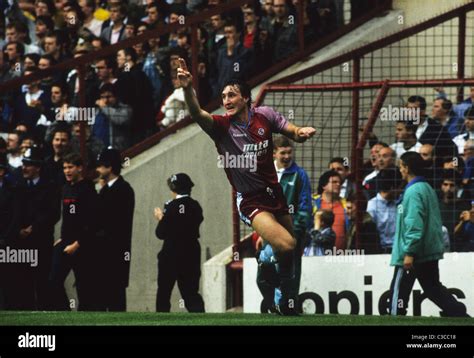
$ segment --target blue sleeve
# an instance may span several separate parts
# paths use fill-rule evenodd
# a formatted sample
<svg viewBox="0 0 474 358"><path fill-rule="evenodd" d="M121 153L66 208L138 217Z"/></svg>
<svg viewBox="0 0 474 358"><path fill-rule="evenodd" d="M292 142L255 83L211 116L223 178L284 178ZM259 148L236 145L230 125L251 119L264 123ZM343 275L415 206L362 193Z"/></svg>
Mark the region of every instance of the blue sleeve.
<svg viewBox="0 0 474 358"><path fill-rule="evenodd" d="M306 172L302 168L298 168L298 175L301 182L300 191L298 194L298 211L295 215L293 220L295 228L295 235L303 235L306 231L312 227L312 205L311 188L309 178Z"/></svg>

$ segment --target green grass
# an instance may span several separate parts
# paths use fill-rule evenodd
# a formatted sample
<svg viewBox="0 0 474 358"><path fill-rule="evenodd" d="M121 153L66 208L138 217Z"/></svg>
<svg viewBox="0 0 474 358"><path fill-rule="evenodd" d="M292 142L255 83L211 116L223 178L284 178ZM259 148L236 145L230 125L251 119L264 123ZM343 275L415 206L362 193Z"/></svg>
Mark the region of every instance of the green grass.
<svg viewBox="0 0 474 358"><path fill-rule="evenodd" d="M240 326L245 325L257 326L262 325L308 325L313 326L336 325L399 325L403 326L460 325L474 325L474 318L408 317L372 316L338 315L305 315L297 317L284 317L271 315L232 313L215 314L211 313L205 314L171 313L167 314L147 312L122 312L118 313L92 312L23 312L1 311L0 316L0 325L4 326L15 325L119 325L134 325L138 326L157 325L179 325L183 326L210 325Z"/></svg>

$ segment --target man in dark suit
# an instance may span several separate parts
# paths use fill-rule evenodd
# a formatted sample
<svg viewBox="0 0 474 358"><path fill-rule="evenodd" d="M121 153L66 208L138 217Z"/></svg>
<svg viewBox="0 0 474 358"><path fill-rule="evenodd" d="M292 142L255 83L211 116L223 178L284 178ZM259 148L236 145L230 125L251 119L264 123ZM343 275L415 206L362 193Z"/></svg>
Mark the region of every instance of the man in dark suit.
<svg viewBox="0 0 474 358"><path fill-rule="evenodd" d="M100 285L102 293L101 309L112 311L126 311L126 287L128 287L129 279L133 217L135 202L134 192L129 183L125 181L121 175L121 161L120 152L115 149L104 149L99 156L97 170L100 178L106 182L99 194L99 226L100 254L101 266L104 270Z"/></svg>
<svg viewBox="0 0 474 358"><path fill-rule="evenodd" d="M58 188L42 174L43 157L40 148L34 146L26 150L23 160L23 178L18 184L16 191L16 200L20 208L16 211L14 221L18 223L18 231L15 237L13 246L17 248L37 250L37 264L21 264L15 271L15 276L12 282L12 294L9 301L9 307L13 309L50 310L51 299L48 278L51 269L54 235L54 227L60 217L60 200Z"/></svg>
<svg viewBox="0 0 474 358"><path fill-rule="evenodd" d="M183 172L170 177L167 182L174 198L166 203L163 211L159 208L155 208L155 216L159 223L156 229L156 236L164 241L162 249L158 255L158 286L156 308L157 312L170 312L170 298L175 282L177 281L185 306L189 312L204 312L204 301L198 292L199 288L201 251L199 241L199 226L203 220L202 209L198 202L190 197L191 189L194 185L189 176Z"/></svg>
<svg viewBox="0 0 474 358"><path fill-rule="evenodd" d="M419 108L419 123L416 132L417 140L422 144L433 144L435 157L455 157L458 153L456 146L452 140L447 129L436 120L427 116L426 113L426 106L427 106L425 98L420 96L415 95L409 97L407 105L408 108L417 109Z"/></svg>

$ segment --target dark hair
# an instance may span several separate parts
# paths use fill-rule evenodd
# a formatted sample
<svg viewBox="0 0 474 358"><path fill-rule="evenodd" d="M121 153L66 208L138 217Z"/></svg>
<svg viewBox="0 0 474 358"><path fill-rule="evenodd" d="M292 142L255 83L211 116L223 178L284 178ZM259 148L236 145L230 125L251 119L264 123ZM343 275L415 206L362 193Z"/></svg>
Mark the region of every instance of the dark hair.
<svg viewBox="0 0 474 358"><path fill-rule="evenodd" d="M115 70L117 65L116 62L116 58L112 56L107 56L109 57L105 57L97 59L95 62L96 63L100 61L104 61L107 68L110 69Z"/></svg>
<svg viewBox="0 0 474 358"><path fill-rule="evenodd" d="M464 113L464 115L465 119L467 117L474 117L474 106L469 107Z"/></svg>
<svg viewBox="0 0 474 358"><path fill-rule="evenodd" d="M390 146L386 143L381 141L378 141L374 143L371 147L372 148L376 145L382 145L380 146L387 148L385 147L389 147Z"/></svg>
<svg viewBox="0 0 474 358"><path fill-rule="evenodd" d="M115 85L111 83L106 83L100 88L99 93L102 94L106 92L111 92L115 98L116 96L117 98L117 89Z"/></svg>
<svg viewBox="0 0 474 358"><path fill-rule="evenodd" d="M56 81L51 84L50 89L52 89L52 87L59 87L61 91L61 95L66 98L69 97L68 88L67 84L63 83L65 82L58 81Z"/></svg>
<svg viewBox="0 0 474 358"><path fill-rule="evenodd" d="M344 158L340 157L333 157L329 162L329 166L333 163L339 163L344 166L345 169L348 170L350 168L349 165L345 165L346 161Z"/></svg>
<svg viewBox="0 0 474 358"><path fill-rule="evenodd" d="M290 141L287 137L281 135L281 136L276 137L273 142L273 146L276 151L277 148L284 147L293 147L292 143Z"/></svg>
<svg viewBox="0 0 474 358"><path fill-rule="evenodd" d="M444 169L442 175L443 181L442 179L441 185L445 180L452 181L456 184L454 185L458 186L461 185L461 181L462 179L460 175L456 170L452 169Z"/></svg>
<svg viewBox="0 0 474 358"><path fill-rule="evenodd" d="M354 193L353 193L346 198L346 203L352 203L356 205L358 211L366 211L367 209L367 205L368 203L365 197L358 198L356 194Z"/></svg>
<svg viewBox="0 0 474 358"><path fill-rule="evenodd" d="M135 63L137 59L137 55L135 49L130 47L131 48L125 48L121 50L124 51L125 56L130 56L132 62L133 61Z"/></svg>
<svg viewBox="0 0 474 358"><path fill-rule="evenodd" d="M50 66L52 66L56 64L57 62L55 58L50 54L44 54L40 56L40 59L45 59L49 61L50 62Z"/></svg>
<svg viewBox="0 0 474 358"><path fill-rule="evenodd" d="M51 16L55 15L56 11L55 5L54 5L53 1L49 0L36 0L35 3L45 3L48 9L48 11Z"/></svg>
<svg viewBox="0 0 474 358"><path fill-rule="evenodd" d="M439 98L442 100L441 107L445 110L449 112L451 111L453 106L452 102L448 99L444 98Z"/></svg>
<svg viewBox="0 0 474 358"><path fill-rule="evenodd" d="M397 124L402 124L404 125L406 130L412 132L412 134L416 134L416 131L418 127L412 120L400 120L395 123Z"/></svg>
<svg viewBox="0 0 474 358"><path fill-rule="evenodd" d="M401 174L398 168L391 168L389 169L384 169L380 171L376 177L376 183L377 191L388 191L399 188L402 182Z"/></svg>
<svg viewBox="0 0 474 358"><path fill-rule="evenodd" d="M333 212L329 210L322 210L321 218L321 222L327 227L331 227L333 225L335 216Z"/></svg>
<svg viewBox="0 0 474 358"><path fill-rule="evenodd" d="M408 103L414 103L419 102L420 104L420 110L425 110L427 106L425 98L421 96L415 95L414 96L410 96L408 99Z"/></svg>
<svg viewBox="0 0 474 358"><path fill-rule="evenodd" d="M24 55L25 59L28 58L30 58L35 64L35 66L38 66L39 58L40 60L40 55L36 53L29 53Z"/></svg>
<svg viewBox="0 0 474 358"><path fill-rule="evenodd" d="M25 52L25 47L23 43L19 41L12 41L8 43L7 43L5 47L11 44L14 44L15 46L16 52L23 56Z"/></svg>
<svg viewBox="0 0 474 358"><path fill-rule="evenodd" d="M68 163L72 164L76 166L83 166L84 164L82 157L77 153L76 152L73 152L66 154L63 159L63 163Z"/></svg>
<svg viewBox="0 0 474 358"><path fill-rule="evenodd" d="M241 80L237 79L228 79L224 84L221 90L221 93L228 86L235 86L240 89L238 90L240 91L243 98L248 98L249 100L247 103L248 108L250 108L252 103L251 92L250 86L245 82Z"/></svg>
<svg viewBox="0 0 474 358"><path fill-rule="evenodd" d="M319 193L317 194L322 194L324 190L323 188L328 184L331 177L338 177L342 182L342 179L340 175L337 171L331 170L324 172L319 179L317 192Z"/></svg>
<svg viewBox="0 0 474 358"><path fill-rule="evenodd" d="M408 170L410 174L417 176L425 176L425 170L426 164L425 162L419 153L415 152L406 152L400 158L404 165L408 167Z"/></svg>
<svg viewBox="0 0 474 358"><path fill-rule="evenodd" d="M54 29L54 23L53 19L49 16L38 16L35 21L35 23L41 22L42 23L45 25L48 31L53 31Z"/></svg>
<svg viewBox="0 0 474 358"><path fill-rule="evenodd" d="M68 137L69 141L71 138L71 131L69 123L65 122L58 122L58 123L53 130L51 134L51 140L53 140L56 133L66 133Z"/></svg>

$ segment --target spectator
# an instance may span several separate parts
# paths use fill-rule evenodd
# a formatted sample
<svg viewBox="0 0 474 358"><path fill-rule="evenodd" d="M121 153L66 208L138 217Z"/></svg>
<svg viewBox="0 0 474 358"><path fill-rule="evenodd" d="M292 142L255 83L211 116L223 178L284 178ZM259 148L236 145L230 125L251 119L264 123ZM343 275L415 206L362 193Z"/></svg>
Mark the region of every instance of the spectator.
<svg viewBox="0 0 474 358"><path fill-rule="evenodd" d="M271 23L271 36L274 48L273 51L273 61L277 63L289 56L295 53L298 47L298 43L296 27L296 20L292 23L289 22L289 10L285 0L273 0L273 9L275 16Z"/></svg>
<svg viewBox="0 0 474 358"><path fill-rule="evenodd" d="M370 162L366 166L370 168L369 171L370 171L366 176L363 181L362 185L365 187L367 183L368 182L376 177L379 172L378 163L378 159L380 150L383 148L389 147L388 144L380 142L376 142L375 144L371 146L370 153Z"/></svg>
<svg viewBox="0 0 474 358"><path fill-rule="evenodd" d="M184 117L189 115L185 102L184 97L184 92L180 85L179 81L176 75L172 75L172 80L174 88L175 88L173 92L164 102L158 114L157 119L158 124L161 128L165 128L183 119Z"/></svg>
<svg viewBox="0 0 474 358"><path fill-rule="evenodd" d="M356 191L356 185L349 177L350 173L350 169L347 163L348 162L345 158L339 157L335 157L330 160L329 165L329 169L338 172L341 177L342 181L340 196L342 198L347 198L354 195Z"/></svg>
<svg viewBox="0 0 474 358"><path fill-rule="evenodd" d="M96 10L96 4L95 0L79 0L79 4L84 15L84 26L92 32L95 36L100 37L101 33L103 21L100 20L95 17L94 14Z"/></svg>
<svg viewBox="0 0 474 358"><path fill-rule="evenodd" d="M325 210L321 210L316 213L315 222L315 227L311 230L310 237L310 242L305 246L303 256L322 256L327 255L326 251L328 250L332 253L334 246L336 238L336 234L331 228L334 223L334 215L331 211Z"/></svg>
<svg viewBox="0 0 474 358"><path fill-rule="evenodd" d="M99 224L102 235L100 262L104 269L102 273L101 287L103 303L101 309L112 311L126 311L126 287L128 287L129 277L132 231L135 202L134 191L128 182L120 175L122 167L120 153L117 149L104 149L98 158L97 169L100 179L104 180L105 184L99 193L99 211L100 215Z"/></svg>
<svg viewBox="0 0 474 358"><path fill-rule="evenodd" d="M57 63L61 62L67 59L67 57L64 53L63 49L64 45L64 39L59 30L55 30L46 34L43 43L43 47L44 53L53 56L53 57Z"/></svg>
<svg viewBox="0 0 474 358"><path fill-rule="evenodd" d="M45 169L48 175L48 179L54 182L58 187L62 187L65 183L65 179L63 171L63 160L64 156L70 152L71 148L70 144L71 138L70 126L66 122L56 127L52 133L52 137L51 144L53 151L52 155L48 156L45 161Z"/></svg>
<svg viewBox="0 0 474 358"><path fill-rule="evenodd" d="M466 111L471 107L472 107L474 98L474 86L470 86L470 96L462 102L454 107L453 112L454 122L459 123L463 123L465 116Z"/></svg>
<svg viewBox="0 0 474 358"><path fill-rule="evenodd" d="M457 118L454 116L452 111L453 105L451 101L445 98L437 98L433 103L432 114L432 118L440 122L448 131L452 139L453 138L460 134L462 130L464 123L463 117Z"/></svg>
<svg viewBox="0 0 474 358"><path fill-rule="evenodd" d="M151 82L143 71L136 64L136 52L131 48L119 50L117 54L117 64L119 72L116 84L118 97L120 101L132 108L132 115L131 124L133 143L139 142L152 133L154 125L153 121L154 115L154 107L152 93L153 91Z"/></svg>
<svg viewBox="0 0 474 358"><path fill-rule="evenodd" d="M111 146L121 151L122 151L130 147L131 143L131 133L130 131L132 115L132 111L131 107L120 102L117 97L116 88L110 84L105 84L100 90L100 98L96 102L97 107L99 107L99 112L96 116L92 132L94 136L102 140L102 141L106 147Z"/></svg>
<svg viewBox="0 0 474 358"><path fill-rule="evenodd" d="M115 76L115 72L117 64L115 59L112 57L108 57L106 58L100 59L95 62L95 67L97 75L99 82L99 89L106 84L113 84L118 80Z"/></svg>
<svg viewBox="0 0 474 358"><path fill-rule="evenodd" d="M346 199L346 213L348 217L348 228L346 233L347 247L350 249L362 250L362 254L376 254L381 253L380 245L380 241L376 225L371 216L365 209L366 204L365 200L357 200L355 195ZM356 240L357 236L357 211L359 210L363 211L363 215L359 233L358 234L358 241Z"/></svg>
<svg viewBox="0 0 474 358"><path fill-rule="evenodd" d="M23 44L25 53L30 53L41 54L41 49L37 46L32 44L28 33L29 31L27 25L19 21L15 21L8 23L6 27L5 38L8 43L13 42L19 42Z"/></svg>
<svg viewBox="0 0 474 358"><path fill-rule="evenodd" d="M380 253L391 253L393 244L395 237L395 231L397 212L397 208L396 201L398 197L398 192L401 182L400 174L398 168L394 168L390 169L384 169L380 171L376 178L378 191L377 195L368 201L367 212L369 213L377 227L378 232L380 239Z"/></svg>
<svg viewBox="0 0 474 358"><path fill-rule="evenodd" d="M158 285L156 307L157 312L170 312L170 301L171 293L176 280L186 307L189 312L204 312L204 303L198 291L199 289L201 248L198 241L200 224L203 220L202 209L198 202L190 197L191 189L194 185L189 176L183 172L170 177L167 182L173 196L173 200L167 202L163 211L159 208L155 208L154 215L159 222L156 231L156 236L164 241L162 249L158 255Z"/></svg>
<svg viewBox="0 0 474 358"><path fill-rule="evenodd" d="M99 139L91 135L92 130L89 125L84 125L85 138L85 142L87 153L87 159L88 169L91 168L96 169L96 161L98 156L104 148L103 142ZM81 149L80 144L80 128L81 124L76 122L77 123L73 123L72 128L71 147L73 152L80 153Z"/></svg>
<svg viewBox="0 0 474 358"><path fill-rule="evenodd" d="M428 163L429 162L434 162L433 149L433 145L429 144L423 144L418 150L418 152L421 156L424 161Z"/></svg>
<svg viewBox="0 0 474 358"><path fill-rule="evenodd" d="M110 18L111 22L109 26L105 27L102 31L100 36L107 41L111 45L125 39L125 25L124 21L127 14L127 6L123 3L116 3L110 5L109 9L110 13Z"/></svg>
<svg viewBox="0 0 474 358"><path fill-rule="evenodd" d="M446 156L453 156L457 155L457 150L446 128L442 126L439 122L431 118L426 115L426 99L420 96L416 95L408 98L407 108L419 109L420 113L420 121L416 131L417 140L422 144L432 144L434 147L435 156L439 157Z"/></svg>
<svg viewBox="0 0 474 358"><path fill-rule="evenodd" d="M390 169L395 167L396 153L392 148L388 147L384 147L379 150L377 161L377 167L378 171L385 169ZM365 179L364 193L369 201L372 198L377 194L378 190L377 186L378 182L375 176L373 178L367 181Z"/></svg>
<svg viewBox="0 0 474 358"><path fill-rule="evenodd" d="M7 139L7 145L6 149L7 153L7 158L9 166L13 168L13 169L21 167L23 158L21 152L20 143L21 145L21 132L15 131L8 134Z"/></svg>
<svg viewBox="0 0 474 358"><path fill-rule="evenodd" d="M38 16L35 21L35 28L36 40L34 44L42 49L44 48L44 42L46 35L47 34L53 31L54 31L54 23L51 17L47 16Z"/></svg>
<svg viewBox="0 0 474 358"><path fill-rule="evenodd" d="M224 28L226 40L226 44L218 50L217 61L217 82L214 86L214 94L217 96L220 92L227 81L233 78L242 80L246 79L250 69L252 68L251 57L252 56L251 51L245 48L240 41L240 34L236 24L227 21Z"/></svg>
<svg viewBox="0 0 474 358"><path fill-rule="evenodd" d="M346 207L346 200L340 197L340 190L342 182L340 175L335 171L330 170L322 174L319 180L317 195L313 195L313 213L315 220L314 224L316 228L316 213L321 210L329 210L333 212L334 216L334 223L332 227L336 235L335 247L338 251L340 249L345 250L347 247L347 243L345 237L347 224Z"/></svg>
<svg viewBox="0 0 474 358"><path fill-rule="evenodd" d="M442 182L439 188L439 204L442 222L447 229L450 241L450 246L453 251L458 251L454 239L454 229L461 212L469 209L469 204L464 200L457 197L457 194L461 183L461 179L458 173L452 169L444 170Z"/></svg>
<svg viewBox="0 0 474 358"><path fill-rule="evenodd" d="M455 230L455 238L456 244L459 250L465 252L470 252L474 251L474 201L470 210L463 211L460 216L460 222L456 225Z"/></svg>
<svg viewBox="0 0 474 358"><path fill-rule="evenodd" d="M20 77L22 74L24 69L23 64L22 57L25 52L24 45L16 40L12 42L8 42L4 49L4 53L9 66L8 72L5 72L2 79L5 82L12 79L16 77Z"/></svg>
<svg viewBox="0 0 474 358"><path fill-rule="evenodd" d="M25 94L18 96L14 104L13 121L14 125L21 121L28 125L31 128L35 128L41 117L44 121L46 118L43 114L46 110L46 109L51 107L51 101L49 93L42 90L39 88L40 81L34 81L26 85L27 90ZM31 74L37 71L36 67L25 69L25 75Z"/></svg>
<svg viewBox="0 0 474 358"><path fill-rule="evenodd" d="M460 134L453 139L454 142L457 146L459 154L463 154L464 152L464 146L467 140L472 139L474 139L474 107L470 107L465 113L464 115L465 121L464 120L465 129L464 133Z"/></svg>
<svg viewBox="0 0 474 358"><path fill-rule="evenodd" d="M417 141L416 133L416 125L410 122L404 120L397 122L396 127L396 132L395 134L396 138L396 142L390 146L396 153L397 158L400 158L402 154L408 151L418 152L422 145L422 144Z"/></svg>

